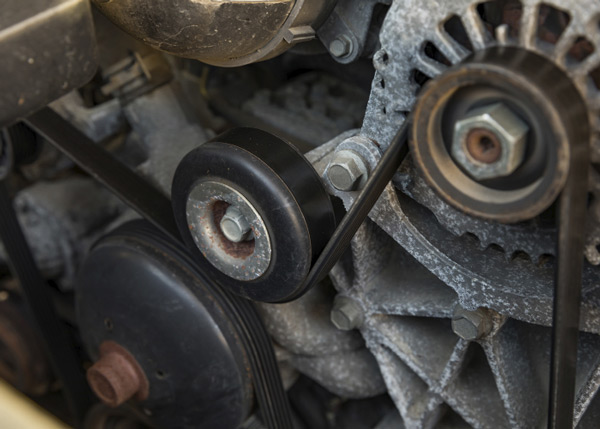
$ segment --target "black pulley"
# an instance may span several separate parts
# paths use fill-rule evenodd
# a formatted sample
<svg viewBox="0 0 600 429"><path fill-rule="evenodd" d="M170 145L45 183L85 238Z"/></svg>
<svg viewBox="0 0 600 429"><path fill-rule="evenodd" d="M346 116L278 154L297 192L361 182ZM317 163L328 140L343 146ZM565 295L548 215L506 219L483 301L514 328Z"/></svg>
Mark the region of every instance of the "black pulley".
<svg viewBox="0 0 600 429"><path fill-rule="evenodd" d="M137 404L157 427L182 428L237 428L249 414L254 400L251 356L243 340L246 327L239 325L220 291L216 291L198 271L183 249L144 221L135 221L121 227L97 243L84 262L76 287L76 307L80 330L87 349L95 363L88 371L88 380L96 395L110 406L118 406L130 400Z"/></svg>
<svg viewBox="0 0 600 429"><path fill-rule="evenodd" d="M318 174L298 150L290 144L264 131L248 128L239 128L227 132L192 151L182 160L175 174L172 189L172 200L176 221L183 238L194 254L200 267L220 285L237 294L254 300L268 302L284 302L298 296L313 264L335 230L335 219L331 202Z"/></svg>

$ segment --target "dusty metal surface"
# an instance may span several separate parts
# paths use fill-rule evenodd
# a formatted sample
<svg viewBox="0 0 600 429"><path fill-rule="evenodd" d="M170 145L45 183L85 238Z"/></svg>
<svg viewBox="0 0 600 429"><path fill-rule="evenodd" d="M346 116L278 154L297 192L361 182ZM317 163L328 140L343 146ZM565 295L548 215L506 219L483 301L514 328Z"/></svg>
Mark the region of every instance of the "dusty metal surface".
<svg viewBox="0 0 600 429"><path fill-rule="evenodd" d="M538 219L513 225L502 225L466 215L442 200L419 174L408 157L353 241L352 249L332 271L334 289L324 283L296 301L280 305L256 304L274 342L281 347L277 355L282 368L294 368L343 398L366 398L388 391L398 410L379 424L378 428L534 427L544 425L548 385L554 242L554 230ZM356 183L368 176L413 106L420 87L414 80L414 69L433 78L464 59L470 51L497 45L523 46L554 61L574 79L592 112L598 112L600 95L585 79L600 60L596 51L581 62L570 63L567 58L578 35L585 31L599 48L598 31L592 19L600 9L595 1L545 2L560 8L570 8L571 25L553 48L546 37L535 41L538 1L526 0L516 19L492 29L482 22L474 1L434 2L426 10L418 0L393 1L381 32L382 46L373 59L377 70L363 128L347 132L306 154L332 193L349 209L361 184L355 183L342 193L325 172L336 155L345 150L358 154L365 164ZM88 134L100 140L115 133L124 122L132 127L123 152L116 152L168 194L175 167L185 153L207 139L212 133L188 121L174 86L165 86L118 107L114 102L91 109L82 108L73 93L61 112ZM315 145L360 122L360 94L317 74L306 73L278 89L259 90L243 104L242 110L308 138ZM575 416L581 428L596 427L600 410L600 399L595 396L600 384L600 280L597 270L586 264L584 275L582 318ZM356 30L347 46L334 46L346 34L335 34L328 47L340 62L351 62L356 46L368 53L366 26L374 2L363 2L368 13L356 17ZM586 257L593 263L600 263L597 245L600 241L600 203L594 198L590 210L597 214L590 222ZM469 47L438 25L454 14L463 20ZM430 57L422 48L429 40L448 61ZM592 170L591 192L600 193L600 180ZM337 97L340 87L351 96ZM297 375L291 371L290 384Z"/></svg>
<svg viewBox="0 0 600 429"><path fill-rule="evenodd" d="M381 6L391 4L390 0L345 0L337 2L336 6L330 15L317 32L319 39L337 62L347 64L357 60L362 55L371 55L377 45L376 38L372 35L377 33L379 24L378 19L383 15Z"/></svg>
<svg viewBox="0 0 600 429"><path fill-rule="evenodd" d="M124 209L122 204L111 194L91 179L79 177L73 177L49 182L41 181L19 192L15 199L15 207L20 222L23 226L25 235L40 269L48 276L59 278L63 287L67 289L71 287L71 282L83 255L102 232L103 227L120 215ZM6 263L6 256L2 245L0 245L0 262Z"/></svg>
<svg viewBox="0 0 600 429"><path fill-rule="evenodd" d="M0 72L0 91L3 95L0 101L0 125L4 126L40 108L71 90L88 82L92 77L96 69L96 49L92 17L89 2L82 0L29 0L16 3L4 2L0 7L0 54L3 66Z"/></svg>
<svg viewBox="0 0 600 429"><path fill-rule="evenodd" d="M448 65L432 59L422 50L425 43L430 40L450 64L457 64L470 54L470 49L479 50L496 45L521 46L538 53L555 62L573 78L581 93L585 95L590 111L597 111L600 94L598 87L590 77L598 70L599 53L597 49L581 62L573 61L570 53L581 44L578 37L584 34L594 44L598 43L598 30L593 24L597 3L590 1L556 1L544 2L530 0L508 5L505 19L507 26L496 26L494 35L483 25L476 8L476 1L462 1L438 3L429 10L423 10L418 2L394 2L386 18L387 25L381 32L382 49L374 55L374 64L377 71L373 82L371 95L362 132L385 146L414 103L419 86L412 77L413 70L417 69L432 78L447 70ZM530 251L531 244L520 245L524 241L508 239L494 225L465 231L465 221L481 227L481 221L444 208L444 202L437 202L435 212L440 221L454 231L472 232L480 238L484 247L495 243L512 250L509 254L523 250L535 259L542 254L554 254L553 248L543 245L544 251ZM542 22L548 15L548 7L553 7L560 11L567 11L566 17L570 18L560 38L538 33L537 18ZM600 263L600 254L596 248L600 241L597 203L591 206L586 253L587 260L596 265ZM461 18L465 34L456 39L448 33L448 28L455 34L460 33L450 26L443 26L438 30L436 25L454 17ZM506 235L510 237L525 235L532 228L506 227ZM598 162L598 133L594 133L592 145L592 162ZM590 181L590 192L597 193L598 187L592 170ZM548 5L540 16L539 11L542 3ZM546 234L542 232L541 242L547 243ZM600 125L594 120L593 125L597 131Z"/></svg>
<svg viewBox="0 0 600 429"><path fill-rule="evenodd" d="M281 356L281 360L288 363L299 371L316 380L332 392L347 398L366 398L385 392L385 387L375 360L365 347L364 341L356 331L339 331L329 319L335 292L329 283L321 283L302 297L290 303L275 305L259 303L257 307L267 329L276 343L286 350L286 355Z"/></svg>
<svg viewBox="0 0 600 429"><path fill-rule="evenodd" d="M553 270L554 232L536 221L517 225L501 225L470 217L447 205L430 189L407 159L394 181L405 195L390 184L353 241L351 260L337 265L331 275L339 293L361 303L366 321L358 328L377 360L384 379L402 418L393 424L411 428L432 427L466 427L543 427L547 409ZM582 62L567 67L567 56L579 34L586 34L597 46L599 34L593 20L600 7L596 2L544 2L569 13L571 20L555 46L536 39L540 1L523 1L517 16L518 29L500 25L491 33L480 17L474 1L439 2L426 10L414 1L393 2L381 32L382 49L373 58L377 70L361 135L376 141L385 148L414 104L419 86L412 78L415 68L432 78L444 72L448 66L427 56L421 49L430 40L452 65L461 62L469 53L468 48L448 34L442 23L455 14L462 20L470 49L479 50L499 44L523 46L550 59L571 76L592 112L597 112L598 90L587 84L588 74L600 61L597 50ZM594 396L599 386L600 314L597 271L590 265L584 267L584 287L579 352L575 415L580 427L594 427L600 401ZM452 320L457 303L468 312L481 308L493 310L493 329L478 332L468 342L452 332ZM308 155L316 166L325 165L341 139ZM329 188L349 208L357 193L342 192Z"/></svg>
<svg viewBox="0 0 600 429"><path fill-rule="evenodd" d="M191 192L186 207L187 220L191 230L194 231L193 238L200 251L212 265L227 275L238 280L250 281L262 276L269 267L272 257L271 239L264 221L255 208L242 193L223 182L205 180L197 184ZM252 239L235 242L227 238L222 230L221 223L229 207L236 207L249 224L252 231Z"/></svg>

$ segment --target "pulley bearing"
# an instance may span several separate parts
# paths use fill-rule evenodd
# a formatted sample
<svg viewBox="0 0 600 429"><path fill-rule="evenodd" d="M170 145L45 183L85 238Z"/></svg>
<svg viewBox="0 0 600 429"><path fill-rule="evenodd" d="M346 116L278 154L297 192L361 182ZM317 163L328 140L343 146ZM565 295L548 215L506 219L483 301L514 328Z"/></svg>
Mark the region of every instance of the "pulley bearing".
<svg viewBox="0 0 600 429"><path fill-rule="evenodd" d="M331 202L318 174L298 150L288 143L264 131L248 128L232 130L193 150L182 160L175 174L172 189L172 200L176 221L184 240L196 258L201 268L220 285L243 297L266 302L284 302L295 298L304 291L302 287L311 267L335 229L335 220ZM235 209L234 219L249 225L251 231L244 231L243 238L231 240L233 236L223 229L223 220L231 208Z"/></svg>
<svg viewBox="0 0 600 429"><path fill-rule="evenodd" d="M484 218L507 223L522 221L538 215L553 203L566 181L570 154L569 142L584 138L580 126L581 118L587 118L586 107L578 91L564 72L544 57L519 48L495 47L477 53L467 61L451 69L426 85L415 108L411 145L412 156L420 171L431 186L448 202L463 211ZM487 114L499 117L488 119L501 121L508 115L512 115L510 126L518 128L525 124L527 133L521 128L507 137L500 134L506 130L500 128L496 134L478 122L478 116ZM518 145L519 159L500 159L501 140L509 138ZM474 169L465 168L465 159L459 158L463 148L457 148L456 139L464 134L467 141L463 150L471 149L471 156L482 159L473 161ZM492 162L503 162L495 172L481 174L475 167ZM485 158L490 147L495 154L489 161ZM481 141L473 142L476 137Z"/></svg>

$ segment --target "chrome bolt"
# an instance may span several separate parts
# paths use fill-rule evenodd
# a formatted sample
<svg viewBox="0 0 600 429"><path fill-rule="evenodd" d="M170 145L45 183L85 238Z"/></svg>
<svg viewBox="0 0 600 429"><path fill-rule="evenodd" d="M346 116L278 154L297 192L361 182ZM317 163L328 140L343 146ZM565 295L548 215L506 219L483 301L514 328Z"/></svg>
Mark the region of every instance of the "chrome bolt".
<svg viewBox="0 0 600 429"><path fill-rule="evenodd" d="M343 150L336 153L327 170L327 175L332 185L337 189L341 191L351 191L358 188L362 178L368 177L368 169L363 159L355 152L348 150Z"/></svg>
<svg viewBox="0 0 600 429"><path fill-rule="evenodd" d="M473 311L467 310L458 305L454 310L454 314L452 318L452 328L455 334L465 340L470 341L481 339L490 333L493 327L492 321L485 309L481 308Z"/></svg>
<svg viewBox="0 0 600 429"><path fill-rule="evenodd" d="M220 222L220 226L221 230L227 239L233 242L238 243L247 240L251 234L251 228L248 221L237 207L231 205L227 208L226 212Z"/></svg>
<svg viewBox="0 0 600 429"><path fill-rule="evenodd" d="M333 308L330 315L330 318L335 327L341 330L351 330L361 326L364 320L364 317L362 309L356 301L348 297L338 295L335 299Z"/></svg>
<svg viewBox="0 0 600 429"><path fill-rule="evenodd" d="M512 174L522 163L524 158L529 127L510 109L502 103L495 103L472 111L464 118L456 122L451 150L454 160L460 165L476 180L481 180L502 177Z"/></svg>
<svg viewBox="0 0 600 429"><path fill-rule="evenodd" d="M352 42L346 35L342 35L330 42L329 46L329 50L331 54L335 57L339 58L348 56L352 50Z"/></svg>

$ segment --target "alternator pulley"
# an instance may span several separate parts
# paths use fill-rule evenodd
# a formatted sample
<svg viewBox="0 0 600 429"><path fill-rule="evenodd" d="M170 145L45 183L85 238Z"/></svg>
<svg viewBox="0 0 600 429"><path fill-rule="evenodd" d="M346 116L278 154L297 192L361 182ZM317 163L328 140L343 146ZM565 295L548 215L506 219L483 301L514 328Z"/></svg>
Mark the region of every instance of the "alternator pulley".
<svg viewBox="0 0 600 429"><path fill-rule="evenodd" d="M413 158L428 183L447 201L459 209L476 216L507 223L530 219L547 209L555 200L566 180L570 153L569 142L581 138L578 118L587 117L585 105L578 91L564 72L545 58L521 48L488 48L477 53L470 59L444 73L426 85L416 106L411 145ZM495 135L507 145L514 144L516 148L504 147L505 154L498 146ZM519 150L519 159L508 159L510 149ZM486 156L494 150L496 158L486 161ZM462 138L466 140L462 145L455 140ZM514 129L524 126L516 135ZM495 171L492 162L500 165ZM474 148L479 152L467 153ZM473 138L479 139L471 146ZM472 127L463 131L463 126Z"/></svg>

